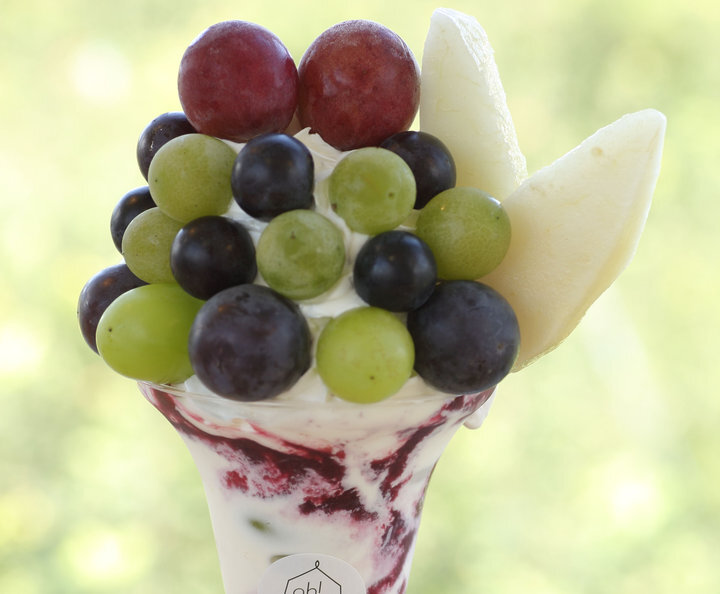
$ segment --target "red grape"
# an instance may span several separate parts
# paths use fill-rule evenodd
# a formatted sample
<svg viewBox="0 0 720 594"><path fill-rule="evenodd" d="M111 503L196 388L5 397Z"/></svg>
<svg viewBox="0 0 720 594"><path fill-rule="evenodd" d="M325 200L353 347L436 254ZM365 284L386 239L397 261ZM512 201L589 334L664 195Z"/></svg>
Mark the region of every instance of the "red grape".
<svg viewBox="0 0 720 594"><path fill-rule="evenodd" d="M389 136L409 128L418 109L420 93L419 67L411 51L400 37L389 29L372 21L357 20L340 23L325 31L311 44L299 64L299 86L298 95L300 124L315 131L328 143L340 150L348 150L366 146L376 146Z"/></svg>
<svg viewBox="0 0 720 594"><path fill-rule="evenodd" d="M183 56L179 70L178 85L180 100L187 118L198 131L208 135L240 142L244 142L262 133L284 131L292 120L297 101L297 69L287 49L273 33L258 25L242 21L225 21L209 27L188 47Z"/></svg>

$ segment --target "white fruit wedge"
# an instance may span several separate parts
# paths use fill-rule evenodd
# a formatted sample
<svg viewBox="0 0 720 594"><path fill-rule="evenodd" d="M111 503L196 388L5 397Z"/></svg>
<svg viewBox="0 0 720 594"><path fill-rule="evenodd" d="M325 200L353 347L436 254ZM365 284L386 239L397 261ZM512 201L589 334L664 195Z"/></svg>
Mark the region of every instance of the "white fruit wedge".
<svg viewBox="0 0 720 594"><path fill-rule="evenodd" d="M511 221L512 239L508 253L499 267L481 280L499 291L512 305L517 315L521 333L521 347L514 370L520 369L555 347L575 328L588 308L611 284L627 265L634 254L646 219L659 172L667 118L658 111L648 109L627 115L592 135L570 152L530 177L503 202Z"/></svg>
<svg viewBox="0 0 720 594"><path fill-rule="evenodd" d="M499 200L506 198L526 176L526 161L518 145L517 137L495 61L493 51L485 32L475 18L450 9L440 8L433 12L423 51L421 77L420 129L436 136L448 147L456 163L458 186L470 186L482 189Z"/></svg>

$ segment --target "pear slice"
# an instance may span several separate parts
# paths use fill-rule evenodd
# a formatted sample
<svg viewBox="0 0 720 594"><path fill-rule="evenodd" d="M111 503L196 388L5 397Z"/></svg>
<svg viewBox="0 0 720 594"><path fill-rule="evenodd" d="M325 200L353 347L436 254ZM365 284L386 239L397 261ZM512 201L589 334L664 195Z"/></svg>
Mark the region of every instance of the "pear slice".
<svg viewBox="0 0 720 594"><path fill-rule="evenodd" d="M648 109L625 116L595 133L570 152L533 175L503 202L511 221L512 237L508 253L499 267L481 280L499 291L512 305L518 317L521 334L521 347L514 370L520 369L555 347L575 328L587 309L610 285L628 264L634 253L647 216L659 171L666 124L666 117L658 111Z"/></svg>
<svg viewBox="0 0 720 594"><path fill-rule="evenodd" d="M434 11L424 46L421 75L420 129L436 136L447 146L455 160L457 172L457 185L480 188L499 200L506 198L526 176L526 161L520 149L491 46L485 32L476 19L455 10L440 8Z"/></svg>

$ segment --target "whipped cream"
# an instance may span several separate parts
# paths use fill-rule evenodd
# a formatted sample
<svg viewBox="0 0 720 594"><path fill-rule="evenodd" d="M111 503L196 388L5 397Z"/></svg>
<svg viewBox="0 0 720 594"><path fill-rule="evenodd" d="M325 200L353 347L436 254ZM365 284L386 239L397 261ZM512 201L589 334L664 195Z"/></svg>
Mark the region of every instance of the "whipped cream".
<svg viewBox="0 0 720 594"><path fill-rule="evenodd" d="M354 290L352 278L353 265L358 252L369 236L351 230L344 221L331 207L327 188L328 179L338 162L351 151L340 151L329 145L317 134L311 133L308 127L294 136L307 147L313 157L315 185L314 192L315 210L333 222L342 231L345 248L345 264L341 276L332 288L315 298L296 302L307 320L314 339L316 339L328 320L352 309L367 305ZM275 397L276 401L321 402L342 401L330 391L321 379L314 364L314 357L310 368L291 388ZM429 396L448 397L431 386L415 373L392 398L398 400L422 399ZM249 215L233 200L225 216L241 222L249 232L256 246L268 222L257 219ZM197 376L193 376L180 386L189 393L212 395L212 391L202 384ZM483 421L490 406L486 406L466 420L467 427L478 427ZM407 230L413 230L417 212L413 211L401 228ZM243 149L244 144L224 141L237 152ZM255 284L267 285L259 272Z"/></svg>

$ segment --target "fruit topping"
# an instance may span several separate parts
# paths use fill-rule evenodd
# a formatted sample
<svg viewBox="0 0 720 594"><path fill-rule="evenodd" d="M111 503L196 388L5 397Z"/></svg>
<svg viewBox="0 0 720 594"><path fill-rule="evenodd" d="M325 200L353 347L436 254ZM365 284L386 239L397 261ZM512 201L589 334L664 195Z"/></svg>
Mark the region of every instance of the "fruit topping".
<svg viewBox="0 0 720 594"><path fill-rule="evenodd" d="M324 32L310 45L297 70L284 45L265 28L240 21L222 22L204 31L183 54L178 81L181 102L188 116L172 111L156 118L143 130L137 145L138 163L149 184L125 194L111 216L111 236L126 263L103 271L87 283L80 296L78 316L84 338L114 370L137 379L161 383L180 383L193 374L212 392L232 399L254 401L285 394L312 368L307 386L322 381L328 395L359 403L376 402L397 393L413 374L434 390L457 394L483 392L558 344L575 326L584 312L627 264L639 239L657 177L665 127L665 117L651 109L624 117L521 184L525 168L488 39L476 20L453 10L438 9L433 15L423 57L422 82L412 53L393 31L370 21L347 21ZM407 131L419 107L421 131Z"/></svg>
<svg viewBox="0 0 720 594"><path fill-rule="evenodd" d="M235 151L221 140L202 134L187 134L169 141L157 152L150 165L148 182L151 194L158 206L170 217L184 223L201 216L212 215L220 215L226 212L232 199L232 192L230 178L236 156Z"/></svg>
<svg viewBox="0 0 720 594"><path fill-rule="evenodd" d="M312 155L305 145L294 137L283 134L267 134L252 139L245 144L237 156L232 170L231 183L232 191L236 201L243 210L250 215L261 220L268 220L281 213L296 209L309 209L313 206L314 166Z"/></svg>
<svg viewBox="0 0 720 594"><path fill-rule="evenodd" d="M183 112L169 112L161 115L152 120L141 133L136 148L137 161L144 178L147 180L150 163L156 152L168 141L179 136L197 132Z"/></svg>
<svg viewBox="0 0 720 594"><path fill-rule="evenodd" d="M319 134L327 143L340 150L348 150L368 146L376 146L393 134L408 129L415 117L420 99L420 84L419 67L411 51L400 37L385 26L367 20L354 20L337 24L324 32L307 49L298 66L299 79L298 102L300 124Z"/></svg>
<svg viewBox="0 0 720 594"><path fill-rule="evenodd" d="M441 8L433 12L423 51L420 111L420 129L441 138L453 155L457 169L457 185L481 188L501 201L508 196L526 176L526 161L520 149L491 46L486 33L475 18L451 9Z"/></svg>
<svg viewBox="0 0 720 594"><path fill-rule="evenodd" d="M122 263L107 268L97 273L86 283L81 292L78 300L77 313L82 335L89 346L97 353L96 329L100 318L109 305L122 294L132 289L147 284L132 273L126 264Z"/></svg>
<svg viewBox="0 0 720 594"><path fill-rule="evenodd" d="M407 325L415 346L415 370L428 383L441 391L459 394L480 392L496 385L510 371L516 358L520 342L520 333L517 320L509 303L496 291L484 284L473 281L456 280L441 283L424 305L408 314Z"/></svg>
<svg viewBox="0 0 720 594"><path fill-rule="evenodd" d="M508 249L511 238L510 220L502 205L487 193L475 188L459 187L444 191L432 199L419 213L416 230L418 236L430 246L436 258L439 278L449 280L475 280L488 273L499 265Z"/></svg>
<svg viewBox="0 0 720 594"><path fill-rule="evenodd" d="M416 183L416 194L415 209L421 209L436 195L445 190L454 187L456 182L456 170L453 158L445 144L436 137L425 132L413 131L406 131L395 134L382 142L380 146L396 153L411 167Z"/></svg>
<svg viewBox="0 0 720 594"><path fill-rule="evenodd" d="M412 374L414 355L413 341L404 324L388 311L373 307L362 307L349 310L327 323L318 340L316 357L318 371L325 384L340 398L359 403L377 402L397 392Z"/></svg>
<svg viewBox="0 0 720 594"><path fill-rule="evenodd" d="M192 326L189 341L189 351L193 368L199 379L215 393L232 399L254 401L274 397L292 386L311 365L311 337L307 323L296 304L268 287L248 284L230 288L216 294L202 306Z"/></svg>
<svg viewBox="0 0 720 594"><path fill-rule="evenodd" d="M326 217L314 211L304 210L294 210L282 214L272 220L262 233L257 246L257 257L260 273L268 285L286 297L297 300L309 299L318 296L332 287L340 277L345 263L344 237L339 228Z"/></svg>
<svg viewBox="0 0 720 594"><path fill-rule="evenodd" d="M114 209L111 216L110 225L111 237L118 251L122 253L122 241L126 228L136 216L145 211L156 206L148 187L145 186L137 188L126 193L117 204Z"/></svg>
<svg viewBox="0 0 720 594"><path fill-rule="evenodd" d="M236 285L250 283L255 279L257 272L254 243L249 233L240 222L221 216L206 216L194 220L183 226L174 238L170 255L170 265L173 276L183 289L197 298L206 300L222 290Z"/></svg>
<svg viewBox="0 0 720 594"><path fill-rule="evenodd" d="M407 231L395 230L382 233L367 240L358 253L355 261L353 273L353 284L359 296L370 305L394 312L406 312L421 306L433 292L437 279L437 269L434 257L429 247L422 239Z"/></svg>
<svg viewBox="0 0 720 594"><path fill-rule="evenodd" d="M287 49L273 33L258 25L242 21L226 21L211 26L198 36L186 50L181 61L178 78L178 90L181 104L188 119L198 132L238 142L244 142L263 133L284 131L290 123L296 108L298 79L296 66Z"/></svg>
<svg viewBox="0 0 720 594"><path fill-rule="evenodd" d="M371 235L394 229L406 219L412 210L416 194L414 177L410 168L401 157L386 149L371 147L367 147L349 153L337 164L329 178L328 192L331 207L345 222L351 230L361 233Z"/></svg>
<svg viewBox="0 0 720 594"><path fill-rule="evenodd" d="M170 257L172 245L175 237L182 227L182 223L167 216L157 206L143 212L133 219L126 229L122 242L122 253L127 264L134 274L148 283L171 283L175 282L170 265Z"/></svg>
<svg viewBox="0 0 720 594"><path fill-rule="evenodd" d="M97 330L97 344L99 352L106 363L118 373L133 378L140 378L158 383L176 383L184 381L193 374L187 346L190 329L202 302L190 296L178 286L173 284L148 284L123 293L109 305L100 319Z"/></svg>
<svg viewBox="0 0 720 594"><path fill-rule="evenodd" d="M555 347L575 328L588 308L610 285L628 264L634 253L647 217L659 171L666 124L665 116L654 110L648 109L625 116L598 131L557 161L534 174L503 202L512 223L513 233L507 256L496 270L482 280L502 293L512 305L518 317L523 339L515 369L521 368Z"/></svg>

